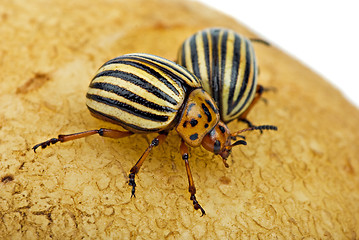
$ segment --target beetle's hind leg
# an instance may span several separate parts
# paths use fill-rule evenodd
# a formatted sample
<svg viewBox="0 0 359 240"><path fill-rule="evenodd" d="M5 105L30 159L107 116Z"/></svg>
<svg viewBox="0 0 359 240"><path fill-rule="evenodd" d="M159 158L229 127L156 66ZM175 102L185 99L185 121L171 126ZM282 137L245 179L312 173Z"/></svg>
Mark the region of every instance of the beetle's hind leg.
<svg viewBox="0 0 359 240"><path fill-rule="evenodd" d="M190 200L194 201L193 202L194 209L196 210L200 209L202 213L201 217L202 216L205 215L205 211L197 201L195 196L196 190L191 172L188 159L189 159L188 148L184 141L182 140L180 148L182 158L185 162L185 165L188 178L189 186L189 191L191 195Z"/></svg>
<svg viewBox="0 0 359 240"><path fill-rule="evenodd" d="M89 136L96 134L99 134L100 136L114 138L121 138L129 136L133 134L132 132L115 130L111 129L101 128L102 129L92 130L64 135L58 135L58 138L52 138L48 140L41 143L35 145L32 149L36 152L36 149L40 147L45 148L50 145L59 142L64 142L73 140Z"/></svg>
<svg viewBox="0 0 359 240"><path fill-rule="evenodd" d="M145 151L140 158L136 163L131 169L130 171L128 184L131 186L132 186L131 197L135 197L135 189L136 185L135 180L135 176L139 171L144 161L145 160L152 149L162 143L166 138L168 134L168 132L160 132L160 133L157 137L153 139L151 143Z"/></svg>
<svg viewBox="0 0 359 240"><path fill-rule="evenodd" d="M257 85L256 93L251 104L249 106L240 116L238 120L243 122L247 123L249 127L253 127L254 126L247 118L247 116L250 111L253 107L258 101L261 97L264 91L264 87L260 85Z"/></svg>
<svg viewBox="0 0 359 240"><path fill-rule="evenodd" d="M262 99L266 102L266 99L261 98L264 91L265 92L270 91L274 91L277 89L273 88L266 88L261 85L257 85L256 93L252 102L245 112L242 113L238 119L238 121L241 121L247 124L249 128L250 127L256 127L256 125L252 124L252 122L247 119L247 116L250 111L259 100ZM262 134L262 130L260 130L261 132Z"/></svg>

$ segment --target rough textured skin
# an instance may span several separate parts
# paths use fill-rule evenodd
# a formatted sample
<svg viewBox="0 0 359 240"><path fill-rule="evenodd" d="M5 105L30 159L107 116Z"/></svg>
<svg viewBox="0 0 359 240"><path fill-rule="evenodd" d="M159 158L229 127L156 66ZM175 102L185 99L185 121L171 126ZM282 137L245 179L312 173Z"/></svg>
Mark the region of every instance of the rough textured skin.
<svg viewBox="0 0 359 240"><path fill-rule="evenodd" d="M170 1L84 0L75 1L13 0L0 3L0 239L88 239L92 238L151 239L215 239L359 239L359 133L357 127L359 120L359 111L347 102L339 92L314 73L274 47L255 45L260 66L259 82L265 86L275 86L277 91L264 94L269 104L260 101L249 115L249 119L258 124L276 124L279 128L279 132L246 133L248 145L235 148L229 160L230 168L226 170L220 158L200 148L191 149L190 162L197 190L197 198L208 214L203 217L194 209L189 197L185 168L179 153L179 138L173 130L164 144L154 149L138 175L136 198L130 199L130 187L126 184L128 172L156 134L133 136L118 140L106 139L96 136L52 146L35 154L31 149L33 145L59 134L111 126L90 116L85 104L85 94L91 77L106 60L129 52L143 52L155 54L174 60L180 43L195 31L212 26L225 26L249 37L255 36L232 19L198 4L181 0ZM246 126L234 122L228 125L232 131Z"/></svg>

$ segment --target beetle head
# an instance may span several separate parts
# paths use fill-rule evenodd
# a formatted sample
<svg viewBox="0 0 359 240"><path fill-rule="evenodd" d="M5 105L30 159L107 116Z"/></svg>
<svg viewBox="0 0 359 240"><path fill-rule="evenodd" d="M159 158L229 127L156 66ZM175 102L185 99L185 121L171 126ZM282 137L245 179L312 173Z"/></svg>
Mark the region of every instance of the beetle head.
<svg viewBox="0 0 359 240"><path fill-rule="evenodd" d="M205 149L221 156L226 167L228 167L226 160L231 153L232 146L233 147L237 145L246 145L246 141L242 140L237 141L232 144L231 142L234 138L231 134L227 126L221 121L203 138L202 145Z"/></svg>

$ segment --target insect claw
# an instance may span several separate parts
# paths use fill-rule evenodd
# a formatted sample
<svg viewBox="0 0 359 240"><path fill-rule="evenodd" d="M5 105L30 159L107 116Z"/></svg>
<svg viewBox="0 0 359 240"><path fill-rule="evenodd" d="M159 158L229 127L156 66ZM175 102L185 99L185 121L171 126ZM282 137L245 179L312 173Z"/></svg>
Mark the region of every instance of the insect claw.
<svg viewBox="0 0 359 240"><path fill-rule="evenodd" d="M32 148L34 152L35 153L36 153L36 149L40 146L38 144L33 147Z"/></svg>
<svg viewBox="0 0 359 240"><path fill-rule="evenodd" d="M193 195L195 194L191 195L190 200L194 201L193 202L194 209L196 210L200 209L202 214L201 213L201 217L206 214L205 211L201 206L196 199L195 195Z"/></svg>
<svg viewBox="0 0 359 240"><path fill-rule="evenodd" d="M201 213L202 213L200 217L205 216L203 215L207 215L206 214L203 208L200 206Z"/></svg>
<svg viewBox="0 0 359 240"><path fill-rule="evenodd" d="M50 144L54 144L58 142L59 141L61 141L57 138L52 138L44 142L37 144L32 148L36 154L36 149L40 147L40 145L42 149L43 149L50 145Z"/></svg>
<svg viewBox="0 0 359 240"><path fill-rule="evenodd" d="M227 162L227 159L223 158L222 159L223 163L226 168L229 168L229 166Z"/></svg>
<svg viewBox="0 0 359 240"><path fill-rule="evenodd" d="M129 179L128 184L130 186L132 186L131 194L131 198L133 197L137 197L135 195L135 189L136 185L135 180L135 175L134 173L130 173L129 175Z"/></svg>

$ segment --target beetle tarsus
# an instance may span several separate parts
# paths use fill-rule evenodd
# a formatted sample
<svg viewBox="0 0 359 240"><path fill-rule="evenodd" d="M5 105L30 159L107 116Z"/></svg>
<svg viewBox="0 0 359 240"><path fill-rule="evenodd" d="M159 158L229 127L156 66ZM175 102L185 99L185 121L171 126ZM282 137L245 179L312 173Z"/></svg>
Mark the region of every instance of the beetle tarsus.
<svg viewBox="0 0 359 240"><path fill-rule="evenodd" d="M229 168L229 166L227 162L227 159L223 158L222 159L223 163L226 168Z"/></svg>
<svg viewBox="0 0 359 240"><path fill-rule="evenodd" d="M266 128L266 126L272 126L270 125L263 125L257 126L251 123L249 120L245 119L239 119L239 121L241 121L247 124L249 128L253 128L253 130L259 130L262 135L264 129L265 130L275 130L273 129Z"/></svg>
<svg viewBox="0 0 359 240"><path fill-rule="evenodd" d="M57 138L52 138L44 142L37 144L32 148L36 154L36 149L40 147L43 149L50 145L50 144L54 144L58 142L59 141L61 141Z"/></svg>
<svg viewBox="0 0 359 240"><path fill-rule="evenodd" d="M246 119L242 118L238 118L238 122L239 121L246 123L248 126L249 127L255 127L254 123L253 125L252 122Z"/></svg>
<svg viewBox="0 0 359 240"><path fill-rule="evenodd" d="M192 194L190 198L191 201L192 199L194 208L196 210L200 209L202 214L201 217L206 214L205 211L201 206L196 199L196 198L194 194Z"/></svg>
<svg viewBox="0 0 359 240"><path fill-rule="evenodd" d="M130 173L129 176L129 180L128 185L131 186L132 186L131 194L131 198L133 197L137 197L135 195L135 189L136 185L135 180L135 175L134 173Z"/></svg>
<svg viewBox="0 0 359 240"><path fill-rule="evenodd" d="M262 134L262 130L272 130L277 131L278 129L276 126L272 125L262 125L258 126L253 126L253 130L260 130Z"/></svg>

